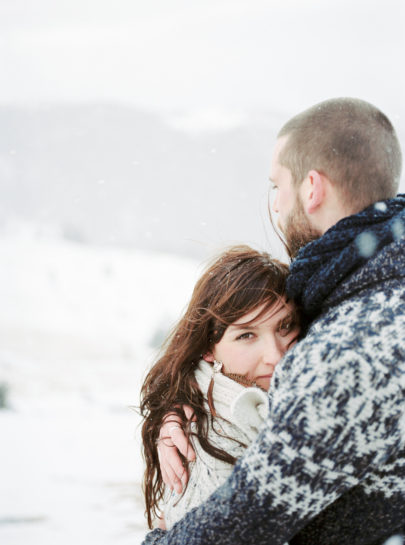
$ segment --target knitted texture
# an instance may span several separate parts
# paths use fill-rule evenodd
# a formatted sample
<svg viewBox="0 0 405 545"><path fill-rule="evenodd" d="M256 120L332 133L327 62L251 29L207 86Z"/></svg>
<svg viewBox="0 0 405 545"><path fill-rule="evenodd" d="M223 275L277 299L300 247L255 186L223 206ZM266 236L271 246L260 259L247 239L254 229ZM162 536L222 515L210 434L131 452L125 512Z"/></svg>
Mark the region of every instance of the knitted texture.
<svg viewBox="0 0 405 545"><path fill-rule="evenodd" d="M341 281L366 262L382 248L387 244L400 239L405 233L405 194L383 202L375 203L358 214L343 219L333 226L320 238L310 243L300 250L290 269L290 274L287 284L287 290L290 297L300 304L306 313L312 317L319 313L325 300Z"/></svg>
<svg viewBox="0 0 405 545"><path fill-rule="evenodd" d="M268 397L266 393L258 388L247 388L218 372L215 376L214 386L212 394L217 417L210 419L208 430L208 439L212 444L237 458L243 454L247 445L251 443L258 434L259 428L266 418L268 413ZM191 509L199 505L228 478L233 469L232 465L211 456L202 449L198 441L193 438L192 444L196 454L196 460L189 465L189 480L185 492L180 495L167 489L165 493L164 518L168 529ZM212 366L202 359L195 372L195 376L201 391L207 400L207 393L212 374ZM196 425L192 423L192 431L196 432ZM234 438L246 446L233 440Z"/></svg>
<svg viewBox="0 0 405 545"><path fill-rule="evenodd" d="M404 288L405 252L404 196L399 196L341 221L321 238L302 250L293 265L288 287L314 318L305 338L295 345L276 368L270 390L270 413L256 439L237 463L230 477L205 503L191 511L168 532L154 531L147 536L144 544L175 545L280 545L287 541L292 545L381 545L390 536L405 531L405 292Z"/></svg>

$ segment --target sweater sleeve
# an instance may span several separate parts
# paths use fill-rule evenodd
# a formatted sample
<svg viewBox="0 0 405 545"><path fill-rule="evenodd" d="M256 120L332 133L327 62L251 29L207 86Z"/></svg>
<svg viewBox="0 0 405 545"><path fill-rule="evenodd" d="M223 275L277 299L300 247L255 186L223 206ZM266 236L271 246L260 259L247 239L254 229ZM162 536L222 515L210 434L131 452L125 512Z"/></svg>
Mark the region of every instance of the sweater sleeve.
<svg viewBox="0 0 405 545"><path fill-rule="evenodd" d="M232 471L233 466L215 458L204 451L198 441L193 440L193 445L196 456L196 460L189 465L189 478L187 486L184 492L180 495L174 492L166 491L164 506L164 516L167 528L171 528L173 524L182 518L188 511L204 502L211 494L216 489L225 481ZM219 436L215 442L210 435L211 442L220 448L239 456L243 453L244 449L240 449L236 452L237 445ZM192 424L193 431L197 432L195 424Z"/></svg>
<svg viewBox="0 0 405 545"><path fill-rule="evenodd" d="M154 531L146 536L145 545L218 545L253 544L280 545L288 541L314 517L347 491L362 481L367 473L397 453L403 444L401 429L404 401L404 386L398 374L388 374L385 366L342 346L313 348L304 340L298 350L287 356L283 369L275 377L270 415L256 440L237 463L229 479L203 504L191 511L168 532Z"/></svg>

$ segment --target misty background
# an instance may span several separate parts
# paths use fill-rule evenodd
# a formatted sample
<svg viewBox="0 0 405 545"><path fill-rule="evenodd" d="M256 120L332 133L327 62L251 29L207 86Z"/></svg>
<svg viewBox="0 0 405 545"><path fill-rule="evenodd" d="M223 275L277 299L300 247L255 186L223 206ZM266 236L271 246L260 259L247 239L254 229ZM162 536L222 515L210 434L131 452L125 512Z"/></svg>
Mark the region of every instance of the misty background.
<svg viewBox="0 0 405 545"><path fill-rule="evenodd" d="M405 135L404 75L405 5L401 0L249 0L170 0L56 0L4 0L0 1L0 311L0 425L2 436L0 456L0 542L8 545L37 544L140 543L146 530L141 491L140 418L130 407L138 404L141 383L165 335L180 315L206 259L227 244L244 241L286 259L268 219L270 157L278 129L293 115L317 102L336 96L355 96L374 103L393 121L404 151ZM404 175L399 190L405 191Z"/></svg>
<svg viewBox="0 0 405 545"><path fill-rule="evenodd" d="M270 158L276 132L289 117L317 102L336 96L357 96L376 104L391 118L403 143L405 137L403 56L404 48L404 4L399 0L381 1L228 1L210 2L149 0L98 1L2 0L0 7L0 223L3 229L16 230L21 223L35 225L35 232L53 232L84 243L169 251L199 258L208 256L221 245L241 240L266 247L270 239L278 247L267 219L268 177Z"/></svg>

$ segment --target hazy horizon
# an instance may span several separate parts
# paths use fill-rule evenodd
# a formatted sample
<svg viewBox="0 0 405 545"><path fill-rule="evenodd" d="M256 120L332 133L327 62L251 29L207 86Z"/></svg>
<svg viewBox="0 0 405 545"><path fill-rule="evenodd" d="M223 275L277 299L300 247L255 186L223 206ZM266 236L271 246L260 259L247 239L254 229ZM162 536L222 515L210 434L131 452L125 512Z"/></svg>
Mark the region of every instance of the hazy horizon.
<svg viewBox="0 0 405 545"><path fill-rule="evenodd" d="M38 0L33 4L20 0L3 0L0 6L0 64L3 74L0 96L0 104L16 104L58 102L113 102L169 116L192 116L196 127L216 124L216 128L236 126L244 117L269 112L280 112L286 118L316 102L335 96L357 96L376 104L396 123L404 116L404 77L401 69L405 40L404 33L405 7L401 0L386 0L383 7L378 0L330 0L326 2L318 0L209 0L203 4L184 0L174 0L169 4L163 0L117 0L113 5L107 0Z"/></svg>

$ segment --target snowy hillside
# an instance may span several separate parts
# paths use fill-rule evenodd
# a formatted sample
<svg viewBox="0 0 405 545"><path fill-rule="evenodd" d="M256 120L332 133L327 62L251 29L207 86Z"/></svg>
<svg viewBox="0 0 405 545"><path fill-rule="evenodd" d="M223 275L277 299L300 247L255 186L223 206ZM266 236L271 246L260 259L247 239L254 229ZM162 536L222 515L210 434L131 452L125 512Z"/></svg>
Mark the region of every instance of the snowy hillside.
<svg viewBox="0 0 405 545"><path fill-rule="evenodd" d="M0 237L0 400L5 406L0 412L0 424L2 440L0 468L2 491L0 502L0 543L10 545L40 545L139 544L146 530L140 485L143 472L139 440L139 416L129 407L138 403L142 378L164 333L174 322L190 295L198 270L196 262L170 256L90 247L58 240L38 240L28 231L25 235Z"/></svg>

